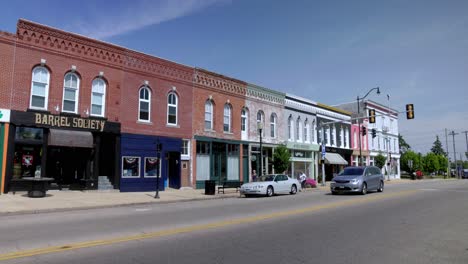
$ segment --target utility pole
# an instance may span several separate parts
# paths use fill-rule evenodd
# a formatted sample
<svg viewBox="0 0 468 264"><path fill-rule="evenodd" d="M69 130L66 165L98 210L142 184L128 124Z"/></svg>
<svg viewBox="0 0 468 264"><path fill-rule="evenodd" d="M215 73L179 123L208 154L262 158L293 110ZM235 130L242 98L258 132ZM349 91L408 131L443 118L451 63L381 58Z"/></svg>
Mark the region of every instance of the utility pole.
<svg viewBox="0 0 468 264"><path fill-rule="evenodd" d="M467 152L466 151L465 155L468 161L468 131L464 131L461 133L465 133L466 140Z"/></svg>
<svg viewBox="0 0 468 264"><path fill-rule="evenodd" d="M453 145L454 155L455 171L458 171L456 170L457 168L456 156L455 143L455 135L458 135L458 133L456 133L453 131L450 133L448 134L451 135L453 138ZM458 178L458 175L457 176Z"/></svg>
<svg viewBox="0 0 468 264"><path fill-rule="evenodd" d="M447 157L448 164L447 171L447 177L450 177L450 167L449 154L448 139L448 135L447 128L445 128L446 145Z"/></svg>

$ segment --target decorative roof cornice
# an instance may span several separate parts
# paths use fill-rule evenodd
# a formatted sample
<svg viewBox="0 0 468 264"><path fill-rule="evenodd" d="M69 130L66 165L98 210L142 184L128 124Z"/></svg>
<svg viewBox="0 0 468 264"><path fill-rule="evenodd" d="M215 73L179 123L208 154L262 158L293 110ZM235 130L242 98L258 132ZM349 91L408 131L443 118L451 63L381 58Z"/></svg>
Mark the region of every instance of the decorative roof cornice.
<svg viewBox="0 0 468 264"><path fill-rule="evenodd" d="M247 97L276 104L285 105L285 93L280 92L276 91L256 85L252 84L247 84Z"/></svg>
<svg viewBox="0 0 468 264"><path fill-rule="evenodd" d="M333 118L341 120L350 120L351 118L351 112L346 111L333 107L319 103L317 103L316 110L317 115L321 115L327 117Z"/></svg>
<svg viewBox="0 0 468 264"><path fill-rule="evenodd" d="M22 19L19 19L17 26L17 37L21 42L47 49L54 50L69 54L76 57L80 57L114 65L114 66L124 68L145 72L151 74L156 74L189 82L192 82L193 70L191 67L125 48L105 42L93 39L77 34L68 32Z"/></svg>
<svg viewBox="0 0 468 264"><path fill-rule="evenodd" d="M233 94L235 94L246 97L246 83L242 81L222 75L215 73L199 68L195 68L194 79L194 83L201 86L208 87L214 89L219 90Z"/></svg>
<svg viewBox="0 0 468 264"><path fill-rule="evenodd" d="M285 106L289 108L295 109L306 112L312 114L316 114L317 112L317 108L315 107L316 103L312 101L302 97L296 96L290 94L286 94Z"/></svg>

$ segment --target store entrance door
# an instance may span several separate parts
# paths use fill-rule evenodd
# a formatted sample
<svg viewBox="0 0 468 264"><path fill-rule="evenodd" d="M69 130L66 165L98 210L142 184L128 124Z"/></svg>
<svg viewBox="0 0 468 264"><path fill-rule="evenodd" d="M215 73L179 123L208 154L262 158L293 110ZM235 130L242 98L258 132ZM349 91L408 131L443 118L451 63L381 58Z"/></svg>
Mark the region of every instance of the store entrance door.
<svg viewBox="0 0 468 264"><path fill-rule="evenodd" d="M60 189L64 188L75 189L82 189L85 185L85 179L89 179L91 172L91 149L87 148L65 147L51 147L48 149L47 166L47 176L54 178Z"/></svg>

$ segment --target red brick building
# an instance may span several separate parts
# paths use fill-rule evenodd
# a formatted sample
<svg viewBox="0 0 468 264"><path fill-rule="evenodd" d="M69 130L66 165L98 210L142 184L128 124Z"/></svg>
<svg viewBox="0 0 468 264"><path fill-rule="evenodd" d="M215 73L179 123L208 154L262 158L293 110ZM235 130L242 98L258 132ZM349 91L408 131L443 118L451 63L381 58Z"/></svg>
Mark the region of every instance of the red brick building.
<svg viewBox="0 0 468 264"><path fill-rule="evenodd" d="M59 186L94 188L109 188L108 179L113 186L124 191L141 190L155 190L157 178L161 179L160 190L167 186L178 188L191 185L189 144L192 137L192 110L193 92L192 88L193 68L99 41L24 20L19 20L16 34L0 32L0 108L11 110L10 125L6 127L8 138L3 139L8 145L4 167L4 191L8 191L11 183L28 176L52 177Z"/></svg>
<svg viewBox="0 0 468 264"><path fill-rule="evenodd" d="M195 69L193 95L193 135L194 135L192 152L193 160L193 180L197 188L203 188L205 180L214 180L218 183L225 181L238 181L243 179L243 168L247 163L244 164L243 153L249 153L243 149L248 146L241 143L241 111L245 107L246 91L247 84L241 81L201 69Z"/></svg>

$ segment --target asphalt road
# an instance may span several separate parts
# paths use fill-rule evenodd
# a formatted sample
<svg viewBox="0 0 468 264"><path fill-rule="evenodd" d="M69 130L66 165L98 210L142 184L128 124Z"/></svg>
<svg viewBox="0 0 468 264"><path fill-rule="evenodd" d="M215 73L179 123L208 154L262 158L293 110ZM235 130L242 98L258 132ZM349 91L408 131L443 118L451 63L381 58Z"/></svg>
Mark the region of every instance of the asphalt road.
<svg viewBox="0 0 468 264"><path fill-rule="evenodd" d="M7 216L0 217L0 262L5 263L211 263L425 263L468 263L468 180L453 181L435 181L388 185L383 193L372 193L365 196L355 195L332 196L322 191L300 193L294 196L281 196L269 198L240 198L89 210Z"/></svg>

